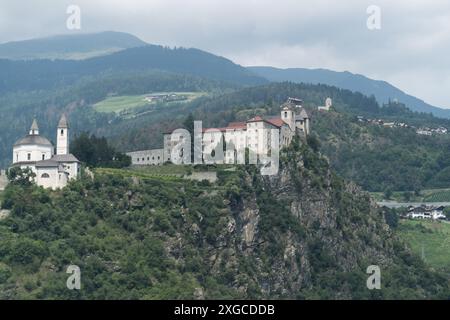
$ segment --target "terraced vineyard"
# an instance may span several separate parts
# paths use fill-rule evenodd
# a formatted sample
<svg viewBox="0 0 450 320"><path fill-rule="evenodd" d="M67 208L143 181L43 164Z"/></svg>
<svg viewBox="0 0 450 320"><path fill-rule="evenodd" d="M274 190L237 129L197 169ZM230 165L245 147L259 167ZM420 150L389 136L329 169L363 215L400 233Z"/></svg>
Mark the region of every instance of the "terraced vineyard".
<svg viewBox="0 0 450 320"><path fill-rule="evenodd" d="M95 173L104 174L119 175L123 177L135 177L146 180L155 180L171 182L183 182L182 174L159 173L157 172L146 172L143 170L121 169L103 168L98 168L94 170Z"/></svg>
<svg viewBox="0 0 450 320"><path fill-rule="evenodd" d="M434 192L426 196L425 195L424 201L427 202L450 202L450 190L446 190L444 191L440 191Z"/></svg>
<svg viewBox="0 0 450 320"><path fill-rule="evenodd" d="M392 194L389 200L400 202L450 202L450 189L424 189L426 190L421 190L419 195L415 194L411 190L410 192L396 191L392 192ZM377 201L382 201L386 200L385 194L381 192L371 192L371 197ZM409 195L409 199L405 199L405 194Z"/></svg>
<svg viewBox="0 0 450 320"><path fill-rule="evenodd" d="M222 190L224 186L220 186L215 183L217 179L217 171L212 166L210 169L202 167L195 171L191 165L177 165L167 164L169 165L157 166L133 167L124 169L104 168L98 168L94 169L94 174L118 175L124 177L131 178L135 178L160 182L167 184L176 185L190 184L200 186L205 186L206 183L212 190ZM218 170L228 176L235 175L234 171L227 168ZM207 173L215 173L213 181L211 180L211 176Z"/></svg>

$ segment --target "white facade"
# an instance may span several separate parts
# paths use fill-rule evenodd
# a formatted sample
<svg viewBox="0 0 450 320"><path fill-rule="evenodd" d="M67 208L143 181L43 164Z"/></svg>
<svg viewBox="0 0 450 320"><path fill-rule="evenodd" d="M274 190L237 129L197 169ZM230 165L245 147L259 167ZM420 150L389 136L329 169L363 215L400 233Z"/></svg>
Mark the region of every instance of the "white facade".
<svg viewBox="0 0 450 320"><path fill-rule="evenodd" d="M132 163L135 163L141 165L160 165L164 163L164 149L155 149L151 150L148 150L132 152L128 153L128 154L132 159Z"/></svg>
<svg viewBox="0 0 450 320"><path fill-rule="evenodd" d="M77 158L69 153L68 124L64 115L59 122L57 133L57 154L55 154L55 148L48 139L39 135L39 130L35 119L28 135L16 142L13 148L13 166L17 166L23 169L30 168L36 176L35 179L36 184L45 188L57 189L65 187L70 179L77 179L80 173L80 164Z"/></svg>
<svg viewBox="0 0 450 320"><path fill-rule="evenodd" d="M409 209L406 215L407 218L416 219L425 219L440 220L444 220L447 218L446 217L443 213L444 208L443 206L439 207L430 206L432 207L430 207L423 205L419 207L412 207L414 206L409 207Z"/></svg>
<svg viewBox="0 0 450 320"><path fill-rule="evenodd" d="M325 102L325 106L319 106L318 109L320 111L329 111L332 106L332 100L331 98L327 98Z"/></svg>
<svg viewBox="0 0 450 320"><path fill-rule="evenodd" d="M20 162L36 161L40 161L50 159L53 155L53 146L41 145L36 144L36 145L29 144L27 145L20 145L14 149L13 159L13 163Z"/></svg>
<svg viewBox="0 0 450 320"><path fill-rule="evenodd" d="M68 173L61 169L57 167L48 166L50 167L43 167L35 168L36 178L36 184L45 188L49 188L53 189L62 188L67 185L68 180Z"/></svg>

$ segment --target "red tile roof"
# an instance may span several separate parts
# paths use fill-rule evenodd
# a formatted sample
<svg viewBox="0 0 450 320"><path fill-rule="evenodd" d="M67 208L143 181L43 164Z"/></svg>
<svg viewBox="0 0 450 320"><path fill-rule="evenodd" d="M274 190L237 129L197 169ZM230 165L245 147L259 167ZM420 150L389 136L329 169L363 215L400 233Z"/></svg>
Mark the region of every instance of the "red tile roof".
<svg viewBox="0 0 450 320"><path fill-rule="evenodd" d="M281 127L286 124L281 118L269 118L271 119L266 119L266 123L267 122L275 126L280 127Z"/></svg>
<svg viewBox="0 0 450 320"><path fill-rule="evenodd" d="M240 129L245 129L246 127L246 122L232 122L228 124L227 128Z"/></svg>
<svg viewBox="0 0 450 320"><path fill-rule="evenodd" d="M264 121L264 119L262 117L258 116L255 117L247 121L248 122L257 122Z"/></svg>

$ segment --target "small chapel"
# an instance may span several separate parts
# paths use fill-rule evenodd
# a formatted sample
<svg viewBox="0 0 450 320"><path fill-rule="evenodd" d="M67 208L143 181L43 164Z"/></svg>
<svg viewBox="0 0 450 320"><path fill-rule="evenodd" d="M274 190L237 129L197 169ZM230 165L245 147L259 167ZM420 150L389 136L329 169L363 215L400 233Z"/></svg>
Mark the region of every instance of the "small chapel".
<svg viewBox="0 0 450 320"><path fill-rule="evenodd" d="M78 179L80 172L80 162L74 155L69 153L69 127L66 116L62 115L57 128L56 149L48 139L39 134L39 128L36 120L33 121L28 135L17 141L13 147L13 166L23 168L30 168L35 174L35 183L40 186L47 188L56 189L65 187L71 179Z"/></svg>

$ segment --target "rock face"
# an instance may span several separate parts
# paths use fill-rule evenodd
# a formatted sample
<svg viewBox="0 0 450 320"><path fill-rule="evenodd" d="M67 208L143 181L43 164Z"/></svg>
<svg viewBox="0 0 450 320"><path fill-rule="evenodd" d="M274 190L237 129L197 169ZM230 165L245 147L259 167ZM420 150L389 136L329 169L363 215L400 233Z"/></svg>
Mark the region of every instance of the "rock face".
<svg viewBox="0 0 450 320"><path fill-rule="evenodd" d="M356 185L344 182L336 177L330 172L326 160L319 157L308 148L297 146L288 150L278 175L265 177L261 176L253 168L243 172L242 183L242 191L239 196L231 197L228 206L230 212L222 218L227 226L217 234L217 242L207 245L208 256L205 260L209 265L211 274L218 276L226 275L230 277L231 285L241 293L243 297L272 298L301 298L322 297L343 299L355 297L354 292L355 288L370 295L366 286L366 268L370 265L377 265L387 269L393 262L394 251L393 246L395 241L379 210L371 204L368 194L362 192ZM202 231L197 229L197 233L201 238ZM319 296L324 289L324 296Z"/></svg>

